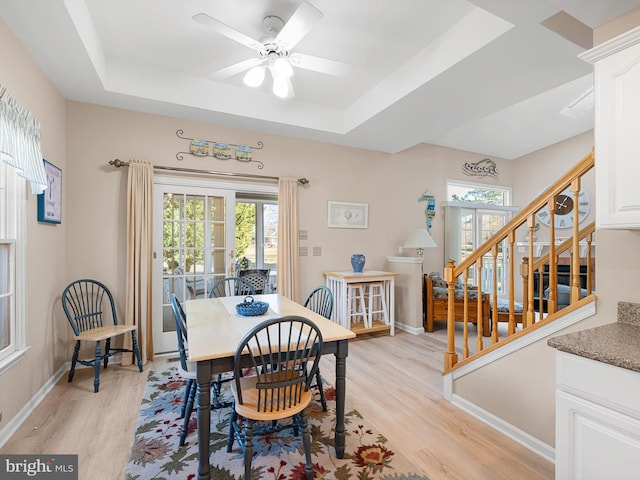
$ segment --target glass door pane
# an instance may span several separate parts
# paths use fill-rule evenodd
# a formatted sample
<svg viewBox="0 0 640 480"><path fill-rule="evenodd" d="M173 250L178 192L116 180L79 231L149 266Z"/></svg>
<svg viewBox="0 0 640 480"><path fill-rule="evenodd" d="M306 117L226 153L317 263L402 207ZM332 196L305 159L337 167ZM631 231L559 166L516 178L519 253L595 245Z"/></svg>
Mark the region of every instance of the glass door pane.
<svg viewBox="0 0 640 480"><path fill-rule="evenodd" d="M191 187L156 185L154 208L156 212L154 242L154 350L158 353L176 350L175 322L169 298L173 293L181 303L189 299L206 298L213 284L218 280L225 277L233 255L235 218L228 213L234 210L234 192Z"/></svg>

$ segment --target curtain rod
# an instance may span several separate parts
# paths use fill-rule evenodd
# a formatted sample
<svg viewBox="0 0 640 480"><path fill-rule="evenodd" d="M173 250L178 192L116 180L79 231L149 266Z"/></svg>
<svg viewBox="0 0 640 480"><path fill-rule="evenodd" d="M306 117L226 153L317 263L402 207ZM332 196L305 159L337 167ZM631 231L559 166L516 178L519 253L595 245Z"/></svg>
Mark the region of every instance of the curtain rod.
<svg viewBox="0 0 640 480"><path fill-rule="evenodd" d="M269 176L250 174L246 174L206 170L183 168L179 167L159 166L154 165L153 169L190 173L195 173L219 176L236 177L278 181L280 177ZM125 166L129 166L129 162L125 162L118 159L113 160L108 163L118 168ZM302 185L306 185L310 183L308 179L304 178L298 178L298 183Z"/></svg>

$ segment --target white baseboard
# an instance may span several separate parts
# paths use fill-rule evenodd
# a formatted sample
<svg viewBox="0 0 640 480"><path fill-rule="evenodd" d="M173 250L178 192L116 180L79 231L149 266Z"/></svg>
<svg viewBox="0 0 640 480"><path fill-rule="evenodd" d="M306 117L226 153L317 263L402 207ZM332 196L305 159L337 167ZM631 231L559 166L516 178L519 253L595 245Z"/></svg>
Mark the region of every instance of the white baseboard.
<svg viewBox="0 0 640 480"><path fill-rule="evenodd" d="M395 327L401 330L405 331L414 335L419 335L424 333L425 332L424 328L420 327L414 327L406 325L401 323L395 322Z"/></svg>
<svg viewBox="0 0 640 480"><path fill-rule="evenodd" d="M455 394L453 394L451 403L470 414L491 427L537 454L552 463L555 463L555 448L541 441L520 429L461 397Z"/></svg>
<svg viewBox="0 0 640 480"><path fill-rule="evenodd" d="M22 425L41 402L54 387L58 381L70 368L70 363L68 362L60 367L55 373L20 410L0 431L0 448L2 448L11 437Z"/></svg>

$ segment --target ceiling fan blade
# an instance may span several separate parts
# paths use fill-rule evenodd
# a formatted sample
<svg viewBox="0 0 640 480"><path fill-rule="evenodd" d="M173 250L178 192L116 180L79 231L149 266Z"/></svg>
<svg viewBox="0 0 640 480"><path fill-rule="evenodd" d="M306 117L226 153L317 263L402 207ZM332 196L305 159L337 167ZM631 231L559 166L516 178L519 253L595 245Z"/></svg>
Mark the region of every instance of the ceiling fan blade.
<svg viewBox="0 0 640 480"><path fill-rule="evenodd" d="M216 80L220 80L225 79L259 65L265 61L265 59L253 58L229 66L206 75L210 78Z"/></svg>
<svg viewBox="0 0 640 480"><path fill-rule="evenodd" d="M325 16L315 7L304 0L296 10L275 38L275 43L285 50L291 50L314 26Z"/></svg>
<svg viewBox="0 0 640 480"><path fill-rule="evenodd" d="M193 16L192 19L198 23L222 35L259 52L264 53L264 45L260 42L234 29L205 13L200 13Z"/></svg>
<svg viewBox="0 0 640 480"><path fill-rule="evenodd" d="M344 76L351 70L352 65L347 63L326 59L325 58L297 53L293 53L288 57L291 64L296 67L327 74L337 76Z"/></svg>

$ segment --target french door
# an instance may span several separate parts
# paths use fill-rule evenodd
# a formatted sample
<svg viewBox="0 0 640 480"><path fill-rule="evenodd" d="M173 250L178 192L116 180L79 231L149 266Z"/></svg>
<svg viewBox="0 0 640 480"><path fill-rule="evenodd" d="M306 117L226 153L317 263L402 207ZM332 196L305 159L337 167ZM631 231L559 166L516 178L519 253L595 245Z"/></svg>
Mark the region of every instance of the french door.
<svg viewBox="0 0 640 480"><path fill-rule="evenodd" d="M153 339L155 353L176 351L175 323L170 302L170 294L175 294L180 302L196 298L206 298L213 284L218 280L225 277L234 258L235 240L235 191L175 183L155 183L154 190L153 318Z"/></svg>
<svg viewBox="0 0 640 480"><path fill-rule="evenodd" d="M463 260L501 229L509 220L509 212L478 209L463 209L461 218L462 242L461 260ZM505 289L506 283L506 241L499 243L495 268L497 268L497 295L503 295L507 293ZM482 283L481 288L483 292L493 293L493 276L494 264L492 255L490 253L483 256ZM477 286L477 271L474 267L470 272L469 278L473 285Z"/></svg>

